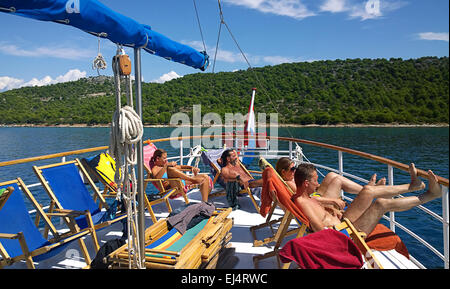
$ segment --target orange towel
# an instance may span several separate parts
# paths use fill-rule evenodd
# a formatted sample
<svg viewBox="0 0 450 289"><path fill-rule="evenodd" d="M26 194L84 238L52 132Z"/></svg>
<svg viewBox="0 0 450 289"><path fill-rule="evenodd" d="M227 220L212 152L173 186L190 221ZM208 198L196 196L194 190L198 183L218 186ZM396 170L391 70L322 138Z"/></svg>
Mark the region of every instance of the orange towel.
<svg viewBox="0 0 450 289"><path fill-rule="evenodd" d="M379 251L385 251L395 249L395 250L409 259L409 254L407 248L398 235L397 235L388 228L381 224L377 224L374 230L367 236L365 240L367 244L371 249Z"/></svg>
<svg viewBox="0 0 450 289"><path fill-rule="evenodd" d="M309 222L301 210L292 202L291 197L292 196L290 192L284 183L280 180L275 171L272 168L268 167L263 171L262 177L263 179L263 183L261 195L261 200L260 213L264 218L269 211L273 200L270 193L273 192L275 193L280 203L289 211L300 221L308 226L309 226Z"/></svg>

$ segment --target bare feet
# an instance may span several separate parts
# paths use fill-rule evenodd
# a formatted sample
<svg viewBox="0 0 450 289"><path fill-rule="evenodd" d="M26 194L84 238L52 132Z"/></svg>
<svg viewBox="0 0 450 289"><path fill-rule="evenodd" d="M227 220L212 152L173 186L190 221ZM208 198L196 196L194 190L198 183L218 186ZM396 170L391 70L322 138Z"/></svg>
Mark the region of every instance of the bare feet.
<svg viewBox="0 0 450 289"><path fill-rule="evenodd" d="M370 179L368 183L368 185L373 186L375 185L376 181L377 174L373 174Z"/></svg>
<svg viewBox="0 0 450 289"><path fill-rule="evenodd" d="M382 186L386 185L386 178L382 177L384 178L381 178L381 179L377 181L376 185L378 186Z"/></svg>
<svg viewBox="0 0 450 289"><path fill-rule="evenodd" d="M409 166L409 171L411 178L411 182L409 188L410 191L414 191L421 190L425 188L425 184L418 178L417 174L417 170L415 167L414 163L411 163Z"/></svg>
<svg viewBox="0 0 450 289"><path fill-rule="evenodd" d="M378 185L376 186L381 185L386 185L386 179L384 178L379 179L381 180L376 181L377 174L373 174L371 177L369 183L368 181L368 185L373 186Z"/></svg>
<svg viewBox="0 0 450 289"><path fill-rule="evenodd" d="M438 182L438 180L435 174L430 170L428 170L428 181L429 179L428 189L427 193L432 194L430 195L434 198L441 197L442 195L442 191L441 187Z"/></svg>
<svg viewBox="0 0 450 289"><path fill-rule="evenodd" d="M442 196L442 191L437 178L431 170L430 170L426 173L428 173L428 178L429 182L428 186L428 190L424 193L418 196L422 204L426 203Z"/></svg>

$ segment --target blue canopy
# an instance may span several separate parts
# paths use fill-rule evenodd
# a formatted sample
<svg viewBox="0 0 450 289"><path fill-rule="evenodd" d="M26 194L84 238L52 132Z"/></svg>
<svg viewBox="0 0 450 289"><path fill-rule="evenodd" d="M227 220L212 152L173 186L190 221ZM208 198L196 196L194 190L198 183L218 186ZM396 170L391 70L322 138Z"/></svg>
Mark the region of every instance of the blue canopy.
<svg viewBox="0 0 450 289"><path fill-rule="evenodd" d="M108 39L117 44L135 48L142 48L148 52L170 60L203 70L207 69L208 63L208 55L204 52L199 52L188 46L174 41L152 30L150 26L141 24L131 19L112 10L96 0L29 0L25 1L11 0L0 0L0 11L44 21L51 21L72 26L92 34Z"/></svg>

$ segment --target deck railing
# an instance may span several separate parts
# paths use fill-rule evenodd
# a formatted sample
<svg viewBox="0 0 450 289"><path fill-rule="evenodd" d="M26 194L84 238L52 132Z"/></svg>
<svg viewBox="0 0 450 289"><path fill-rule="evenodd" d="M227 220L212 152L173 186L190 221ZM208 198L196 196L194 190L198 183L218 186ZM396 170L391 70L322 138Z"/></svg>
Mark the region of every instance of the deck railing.
<svg viewBox="0 0 450 289"><path fill-rule="evenodd" d="M257 150L258 155L251 155L248 157L258 157L260 155L266 158L278 158L282 156L294 157L295 152L293 148L293 144L304 144L329 149L337 152L338 156L338 169L336 169L319 164L313 163L316 167L337 173L356 180L367 183L367 180L355 175L347 173L343 169L344 160L343 153L347 153L378 162L386 165L388 173L388 185L394 185L394 167L408 173L408 165L404 164L385 158L371 154L355 150L337 146L313 141L286 137L273 137L267 136L267 148ZM397 228L402 230L409 235L414 238L442 260L444 264L444 268L449 269L449 185L449 180L438 175L438 181L443 190L442 201L442 216L439 215L423 206L418 206L418 208L433 218L442 223L443 229L443 253L438 250L419 236L395 220L395 213L391 212L388 216L383 216L389 223L390 228L394 233ZM109 148L107 146L83 149L41 156L8 161L0 162L0 167L58 158L64 158L68 156L74 156L92 152L103 151ZM144 141L145 144L151 142L155 143L178 140L179 142L179 156L169 158L172 159L179 159L182 165L185 158L196 157L201 156L184 155L183 144L183 140L192 139L201 139L205 138L218 137L213 135L207 135L205 136L195 136L157 139ZM270 141L287 141L289 144L289 150L270 150ZM418 176L425 178L428 176L425 170L418 169ZM424 268L422 264L411 256L411 260L419 267ZM246 148L241 146L235 148L244 153ZM28 185L28 187L38 186L41 184L37 183ZM241 139L234 144L243 143ZM344 196L345 199L351 200L351 198Z"/></svg>

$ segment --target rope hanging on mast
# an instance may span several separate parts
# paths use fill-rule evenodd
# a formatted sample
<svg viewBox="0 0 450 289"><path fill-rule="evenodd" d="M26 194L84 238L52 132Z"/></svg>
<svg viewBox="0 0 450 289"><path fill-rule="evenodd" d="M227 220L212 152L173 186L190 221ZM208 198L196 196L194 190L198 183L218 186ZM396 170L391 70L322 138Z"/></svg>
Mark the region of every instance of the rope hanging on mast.
<svg viewBox="0 0 450 289"><path fill-rule="evenodd" d="M241 48L238 42L231 31L230 27L228 25L225 21L222 8L221 2L222 1L218 0L219 13L220 17L220 23L217 41L216 45L216 49L214 59L212 71L214 74L215 68L215 66L217 55L219 45L219 41L221 33L222 23L226 27L236 45L246 62L249 68L252 72L259 87L264 95L268 98L274 109L279 115L281 115L275 104L267 91L260 80L259 80L258 76L251 65L245 54ZM288 126L286 128L291 137L293 137L293 135Z"/></svg>
<svg viewBox="0 0 450 289"><path fill-rule="evenodd" d="M217 39L215 55L214 59L213 70L212 72L214 73L215 64L216 60L217 53L218 51L219 41L221 33L222 24L225 25L225 26L236 45L247 64L250 69L252 69L252 67L250 63L245 54L241 48L238 42L231 31L230 27L228 25L225 21L223 14L222 6L220 0L218 0L219 13L220 17L220 23L218 35L218 39Z"/></svg>
<svg viewBox="0 0 450 289"><path fill-rule="evenodd" d="M205 52L206 54L207 50L203 34L201 25L198 11L196 3L196 0L193 0L194 9L196 14L197 21L199 28L200 35L202 40L203 46Z"/></svg>
<svg viewBox="0 0 450 289"><path fill-rule="evenodd" d="M103 56L100 52L100 35L98 38L98 54L93 61L92 66L92 68L97 70L98 75L100 76L100 75L99 69L105 70L107 68L107 64Z"/></svg>
<svg viewBox="0 0 450 289"><path fill-rule="evenodd" d="M116 54L113 58L112 65L114 74L116 98L116 108L111 125L109 152L116 162L116 168L115 181L118 187L118 198L122 197L125 202L127 213L128 246L129 268L144 268L144 261L140 259L141 254L140 250L137 214L137 203L136 199L137 191L137 182L135 170L135 166L137 163L137 152L135 146L142 138L143 132L143 126L140 118L133 108L131 82L131 62L122 47L118 46ZM120 87L122 76L126 81L127 106L121 107L121 91Z"/></svg>

